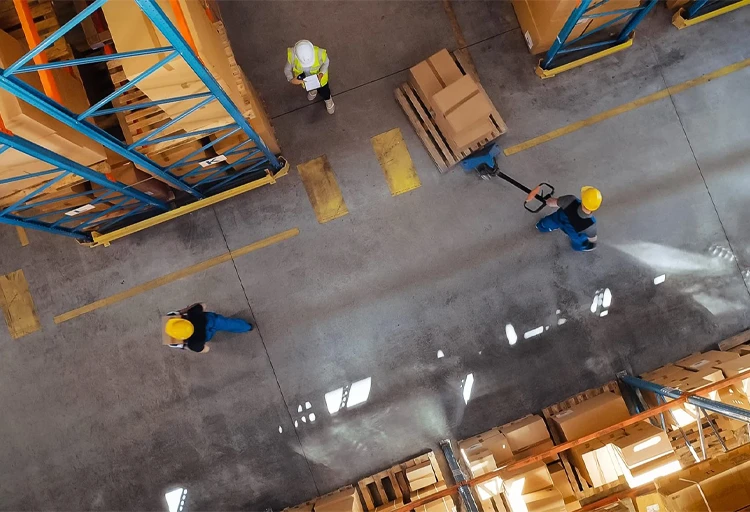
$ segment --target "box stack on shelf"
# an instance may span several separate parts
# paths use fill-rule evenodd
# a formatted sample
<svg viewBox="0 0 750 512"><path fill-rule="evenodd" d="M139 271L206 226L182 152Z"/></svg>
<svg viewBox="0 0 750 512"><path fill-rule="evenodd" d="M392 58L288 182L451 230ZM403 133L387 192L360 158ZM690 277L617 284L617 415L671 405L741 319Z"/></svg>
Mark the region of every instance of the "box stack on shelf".
<svg viewBox="0 0 750 512"><path fill-rule="evenodd" d="M576 0L511 0L520 26L530 52L534 54L543 53L550 48L573 11L581 3ZM571 41L602 26L616 18L616 15L601 16L590 19L581 19L576 25L566 41ZM590 11L591 14L634 8L640 6L640 0L610 0L606 2L592 2L591 6L601 5ZM609 26L609 30L616 29L620 27L616 24Z"/></svg>
<svg viewBox="0 0 750 512"><path fill-rule="evenodd" d="M397 99L440 171L444 172L474 151L479 149L506 132L507 127L479 82L478 77L465 72L471 66L459 64L447 50L443 50L410 68L409 81L394 91Z"/></svg>
<svg viewBox="0 0 750 512"><path fill-rule="evenodd" d="M37 30L42 40L60 28L60 24L54 10L52 0L28 0L31 15ZM26 41L13 0L0 0L0 29L19 41ZM72 50L64 39L59 39L44 52L50 62L72 59Z"/></svg>

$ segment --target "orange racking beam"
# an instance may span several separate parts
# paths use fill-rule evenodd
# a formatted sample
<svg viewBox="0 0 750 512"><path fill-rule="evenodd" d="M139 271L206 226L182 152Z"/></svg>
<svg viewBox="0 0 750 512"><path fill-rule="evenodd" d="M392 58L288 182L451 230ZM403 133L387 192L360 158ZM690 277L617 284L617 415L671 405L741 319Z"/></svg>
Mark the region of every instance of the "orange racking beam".
<svg viewBox="0 0 750 512"><path fill-rule="evenodd" d="M41 39L34 23L30 8L27 0L13 0L22 28L25 37L30 50L41 44ZM38 71L45 94L52 99L61 104L62 100L59 90L50 69ZM45 64L49 62L44 51L33 58L35 64Z"/></svg>

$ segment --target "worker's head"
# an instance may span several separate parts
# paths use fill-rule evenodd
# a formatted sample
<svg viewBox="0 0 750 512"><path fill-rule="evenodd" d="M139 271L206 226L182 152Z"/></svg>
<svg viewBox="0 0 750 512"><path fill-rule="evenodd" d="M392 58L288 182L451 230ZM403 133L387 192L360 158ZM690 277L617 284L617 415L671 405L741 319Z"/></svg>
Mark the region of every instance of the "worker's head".
<svg viewBox="0 0 750 512"><path fill-rule="evenodd" d="M581 203L583 208L591 212L596 211L600 206L602 202L602 196L600 191L596 188L589 186L584 186L581 190Z"/></svg>
<svg viewBox="0 0 750 512"><path fill-rule="evenodd" d="M295 44L294 49L294 54L296 57L304 67L308 67L313 65L315 61L314 48L313 44L307 40L300 40Z"/></svg>
<svg viewBox="0 0 750 512"><path fill-rule="evenodd" d="M176 340L186 340L192 336L194 332L194 326L190 321L182 318L172 318L167 321L165 325L165 331L168 336Z"/></svg>

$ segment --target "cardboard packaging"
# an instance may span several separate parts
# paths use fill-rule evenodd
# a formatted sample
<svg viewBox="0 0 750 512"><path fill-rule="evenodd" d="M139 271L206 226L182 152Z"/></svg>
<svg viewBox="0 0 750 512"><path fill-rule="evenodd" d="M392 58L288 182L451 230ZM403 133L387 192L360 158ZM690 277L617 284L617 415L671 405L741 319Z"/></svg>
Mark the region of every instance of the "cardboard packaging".
<svg viewBox="0 0 750 512"><path fill-rule="evenodd" d="M628 427L624 429L625 435L617 438L611 443L619 457L628 468L634 468L640 465L668 454L673 453L673 448L666 433L662 430L645 421Z"/></svg>
<svg viewBox="0 0 750 512"><path fill-rule="evenodd" d="M635 502L636 512L668 512L665 500L657 491L649 494L635 497Z"/></svg>
<svg viewBox="0 0 750 512"><path fill-rule="evenodd" d="M477 140L487 136L495 128L490 119L493 107L487 96L478 86L470 75L465 75L458 80L432 96L432 102L435 121L451 147L455 152L460 152Z"/></svg>
<svg viewBox="0 0 750 512"><path fill-rule="evenodd" d="M405 473L410 489L415 490L421 489L437 482L437 478L435 474L430 461L426 461L406 469Z"/></svg>
<svg viewBox="0 0 750 512"><path fill-rule="evenodd" d="M504 492L509 496L518 496L553 487L554 483L547 467L542 461L537 463L528 465L515 471L505 472L502 475Z"/></svg>
<svg viewBox="0 0 750 512"><path fill-rule="evenodd" d="M493 455L487 450L481 449L473 451L467 453L467 458L470 471L474 477L490 472L497 469Z"/></svg>
<svg viewBox="0 0 750 512"><path fill-rule="evenodd" d="M664 366L648 372L642 373L641 376L642 379L654 382L660 381L666 379L675 374L682 373L683 368L678 367L673 364L668 364Z"/></svg>
<svg viewBox="0 0 750 512"><path fill-rule="evenodd" d="M409 82L416 91L419 97L428 109L432 109L432 96L464 76L456 64L448 51L443 49L411 68L409 76Z"/></svg>
<svg viewBox="0 0 750 512"><path fill-rule="evenodd" d="M531 456L543 453L554 447L554 442L549 438L543 441L514 454L514 460L521 460ZM554 462L559 460L559 455L551 455L543 458L543 461L548 464L554 463Z"/></svg>
<svg viewBox="0 0 750 512"><path fill-rule="evenodd" d="M565 440L573 440L598 431L628 418L630 415L622 398L611 392L606 392L575 405L571 408L554 415L551 418Z"/></svg>
<svg viewBox="0 0 750 512"><path fill-rule="evenodd" d="M742 356L750 354L750 343L744 343L744 344L736 346L731 349L727 350L730 352L737 353L741 355Z"/></svg>
<svg viewBox="0 0 750 512"><path fill-rule="evenodd" d="M738 387L733 385L718 391L718 400L726 404L741 408L746 410L750 410L750 400L745 392L741 391ZM720 429L732 431L745 428L747 423L721 415L716 416L716 422ZM749 379L744 379L743 384L747 383Z"/></svg>
<svg viewBox="0 0 750 512"><path fill-rule="evenodd" d="M527 512L560 512L566 509L564 501L561 494L553 487L535 492L523 496Z"/></svg>
<svg viewBox="0 0 750 512"><path fill-rule="evenodd" d="M474 451L481 449L487 450L493 455L496 465L501 465L513 458L513 453L506 437L499 428L494 428L488 431L469 438L459 442L458 445L468 464L468 456Z"/></svg>
<svg viewBox="0 0 750 512"><path fill-rule="evenodd" d="M174 195L168 185L154 178L150 175L134 167L132 163L129 162L114 169L108 174L108 178L121 183L132 187L150 196L163 201L170 201L174 199Z"/></svg>
<svg viewBox="0 0 750 512"><path fill-rule="evenodd" d="M732 360L717 364L713 367L720 370L726 378L732 377L743 373L750 372L750 352L747 354ZM738 387L748 396L750 396L750 373L748 373L748 378L743 380Z"/></svg>
<svg viewBox="0 0 750 512"><path fill-rule="evenodd" d="M337 492L325 496L315 501L314 506L315 512L363 512L363 508L356 490L352 487L348 487Z"/></svg>
<svg viewBox="0 0 750 512"><path fill-rule="evenodd" d="M427 504L416 508L414 512L455 512L455 506L452 499L449 497L442 497L431 502Z"/></svg>
<svg viewBox="0 0 750 512"><path fill-rule="evenodd" d="M500 431L504 434L513 453L515 454L540 443L550 440L550 434L543 419L537 415L529 415L517 420L506 424L500 427Z"/></svg>
<svg viewBox="0 0 750 512"><path fill-rule="evenodd" d="M722 380L724 377L720 370L704 366L701 370L693 371L682 368L678 371L674 371L659 377L654 377L650 380L657 384L672 387L681 391L688 392L696 391L713 383ZM685 427L695 422L697 415L696 408L689 404L683 404L671 410L671 414L666 415L668 421L675 427ZM647 403L652 406L658 405L657 398L652 392L642 391L642 395ZM707 396L715 401L718 397L718 392L714 391ZM671 401L668 397L664 399Z"/></svg>
<svg viewBox="0 0 750 512"><path fill-rule="evenodd" d="M660 457L652 460L633 468L623 467L623 472L628 485L632 488L638 487L649 482L653 481L657 478L672 474L680 470L682 466L676 454L672 452Z"/></svg>
<svg viewBox="0 0 750 512"><path fill-rule="evenodd" d="M655 479L656 488L670 512L701 512L738 510L750 505L750 445L745 445L727 453L719 455L707 461L693 465L671 475Z"/></svg>
<svg viewBox="0 0 750 512"><path fill-rule="evenodd" d="M727 362L739 358L738 354L731 352L724 352L715 350L697 354L693 354L674 363L675 365L689 370L696 371L706 368L712 368L719 364Z"/></svg>

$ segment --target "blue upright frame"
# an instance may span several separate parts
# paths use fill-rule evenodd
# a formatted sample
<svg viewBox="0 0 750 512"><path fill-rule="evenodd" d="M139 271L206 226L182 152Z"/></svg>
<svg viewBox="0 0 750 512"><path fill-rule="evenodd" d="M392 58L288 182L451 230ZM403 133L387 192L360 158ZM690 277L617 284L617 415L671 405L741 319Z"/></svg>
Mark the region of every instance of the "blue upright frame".
<svg viewBox="0 0 750 512"><path fill-rule="evenodd" d="M739 2L739 0L735 2L718 2L714 0L694 0L684 7L684 18L687 20L691 20L695 18L709 13L713 11Z"/></svg>
<svg viewBox="0 0 750 512"><path fill-rule="evenodd" d="M170 210L168 204L126 185L109 179L102 174L57 154L43 147L18 136L0 132L0 153L14 150L33 157L46 165L47 169L0 180L0 185L43 177L49 178L9 205L0 206L0 222L75 238L83 242L92 242L92 230L103 232L127 219ZM45 198L44 193L54 191L53 187L69 176L77 176L98 185L101 189L58 194ZM69 201L76 199L75 206L70 206ZM76 207L87 207L79 211Z"/></svg>
<svg viewBox="0 0 750 512"><path fill-rule="evenodd" d="M27 64L109 0L95 0L85 9L6 69L0 68L0 87L132 162L173 187L198 200L252 178L260 171L267 170L274 174L283 167L277 157L272 153L243 116L241 112L202 63L182 36L154 0L134 0L170 44L165 47L95 56L44 64ZM16 75L22 73L144 56L145 55L165 55L157 64L83 112L74 113L21 80ZM103 108L168 62L178 58L183 59L206 87L205 92L143 103L109 108ZM91 122L90 118L119 112L136 110L181 101L194 104L159 128L131 144L123 143ZM210 135L223 140L232 135L240 135L240 142L224 152L224 156L234 156L232 164L218 158L213 161L199 155L220 141L206 143L190 155L166 166L158 164L145 151L149 146L182 139L191 140ZM233 121L221 127L185 132L164 134L177 123L194 112L212 102L219 102Z"/></svg>
<svg viewBox="0 0 750 512"><path fill-rule="evenodd" d="M577 8L573 11L540 65L543 70L550 70L558 66L562 56L568 56L572 54L579 58L590 55L593 49L606 49L626 42L631 36L637 26L656 4L659 0L644 0L640 6L634 8L592 13L592 11L608 3L609 0L581 0ZM574 28L582 21L606 16L615 16L610 21L569 41L567 41ZM583 40L591 38L591 36L625 20L627 20L617 36L609 39L580 44Z"/></svg>

